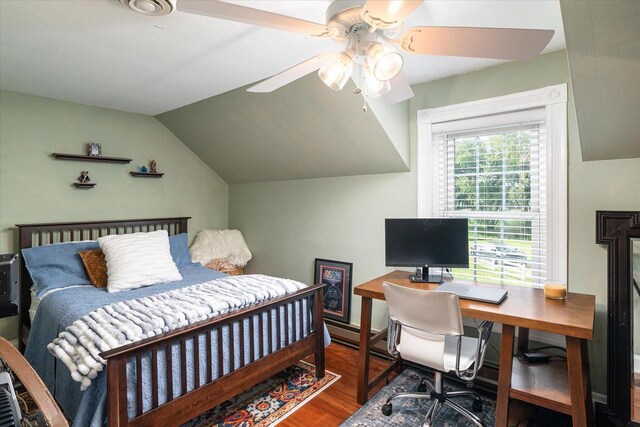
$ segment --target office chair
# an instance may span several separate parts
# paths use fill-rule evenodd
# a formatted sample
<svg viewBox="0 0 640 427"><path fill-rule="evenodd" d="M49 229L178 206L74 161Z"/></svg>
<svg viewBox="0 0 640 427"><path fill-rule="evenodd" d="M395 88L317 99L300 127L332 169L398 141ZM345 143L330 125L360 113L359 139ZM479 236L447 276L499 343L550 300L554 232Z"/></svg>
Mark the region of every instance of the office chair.
<svg viewBox="0 0 640 427"><path fill-rule="evenodd" d="M446 392L443 388L443 373L453 371L470 387L483 363L493 322L484 321L478 327L479 338L464 337L463 324L457 294L414 289L385 282L383 288L389 311L388 350L393 357L401 356L405 360L429 367L435 371L434 382L424 381L418 388L418 392L405 392L393 394L382 408L383 415L390 416L393 410L392 400L400 398L431 399L434 403L429 407L422 427L432 427L439 409L444 405L458 412L477 426L483 426L482 421L473 413L456 403L453 399L464 396L474 397L473 411L482 411L482 402L478 394L471 390Z"/></svg>

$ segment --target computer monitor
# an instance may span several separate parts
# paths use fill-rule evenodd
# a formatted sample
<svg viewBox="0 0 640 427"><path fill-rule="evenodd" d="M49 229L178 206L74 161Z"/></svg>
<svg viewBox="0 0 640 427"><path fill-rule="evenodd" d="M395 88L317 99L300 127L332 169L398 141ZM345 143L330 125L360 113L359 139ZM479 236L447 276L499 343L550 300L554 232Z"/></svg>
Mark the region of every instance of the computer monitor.
<svg viewBox="0 0 640 427"><path fill-rule="evenodd" d="M417 272L415 276L410 276L412 281L442 283L442 274L429 276L429 267L446 267L469 268L468 229L468 219L444 218L429 218L427 219L385 219L385 244L386 266L401 267L417 267Z"/></svg>

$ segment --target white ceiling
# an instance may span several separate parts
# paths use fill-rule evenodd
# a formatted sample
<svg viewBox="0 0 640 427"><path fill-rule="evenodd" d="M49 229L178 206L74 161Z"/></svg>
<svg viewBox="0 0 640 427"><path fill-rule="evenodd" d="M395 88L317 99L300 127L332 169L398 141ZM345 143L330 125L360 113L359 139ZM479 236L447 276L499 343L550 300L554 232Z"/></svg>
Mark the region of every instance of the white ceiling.
<svg viewBox="0 0 640 427"><path fill-rule="evenodd" d="M301 37L297 34L182 13L154 18L137 14L122 6L118 0L0 0L0 88L80 103L154 115L214 96L265 78L321 52L340 50L340 45L332 41ZM406 23L405 28L421 25L446 26L473 26L554 29L556 33L546 51L564 48L565 44L560 7L557 0L449 1L427 0ZM505 61L468 58L405 55L404 71L412 85L495 65ZM249 1L237 1L243 5L323 23L329 0Z"/></svg>

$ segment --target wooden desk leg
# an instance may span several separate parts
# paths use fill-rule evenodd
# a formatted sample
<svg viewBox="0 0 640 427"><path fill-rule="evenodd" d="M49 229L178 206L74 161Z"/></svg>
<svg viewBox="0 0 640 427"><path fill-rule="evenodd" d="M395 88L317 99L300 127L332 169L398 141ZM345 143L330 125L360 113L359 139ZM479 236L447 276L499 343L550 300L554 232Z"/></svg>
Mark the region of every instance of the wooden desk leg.
<svg viewBox="0 0 640 427"><path fill-rule="evenodd" d="M587 422L589 426L594 426L594 413L592 393L590 375L590 370L588 350L588 341L583 339L581 341L581 349L583 357L584 376L586 385L586 402L587 418Z"/></svg>
<svg viewBox="0 0 640 427"><path fill-rule="evenodd" d="M529 330L528 328L518 327L518 342L517 347L518 353L522 353L527 351L528 350L529 342Z"/></svg>
<svg viewBox="0 0 640 427"><path fill-rule="evenodd" d="M369 367L370 345L371 324L372 312L372 299L367 297L362 297L361 308L360 336L359 345L358 368L357 395L357 401L360 405L366 403L368 399L369 383Z"/></svg>
<svg viewBox="0 0 640 427"><path fill-rule="evenodd" d="M496 417L496 427L506 427L508 420L509 398L511 382L513 361L513 354L515 327L511 325L502 324L502 330L499 369Z"/></svg>
<svg viewBox="0 0 640 427"><path fill-rule="evenodd" d="M571 396L572 423L574 427L592 426L592 415L587 412L591 410L591 402L587 403L587 395L590 395L590 381L585 374L585 368L588 369L588 355L585 354L586 346L586 342L583 346L582 340L577 338L566 336L567 354L568 378Z"/></svg>

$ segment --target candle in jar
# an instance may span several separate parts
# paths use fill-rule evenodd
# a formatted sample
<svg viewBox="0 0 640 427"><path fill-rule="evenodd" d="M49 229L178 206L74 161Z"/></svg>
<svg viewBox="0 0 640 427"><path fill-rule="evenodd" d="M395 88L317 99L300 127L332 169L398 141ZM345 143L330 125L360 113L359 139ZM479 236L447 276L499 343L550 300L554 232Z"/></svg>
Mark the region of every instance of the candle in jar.
<svg viewBox="0 0 640 427"><path fill-rule="evenodd" d="M544 287L544 293L547 298L562 300L566 298L567 294L567 286L565 282L557 281L546 281Z"/></svg>

